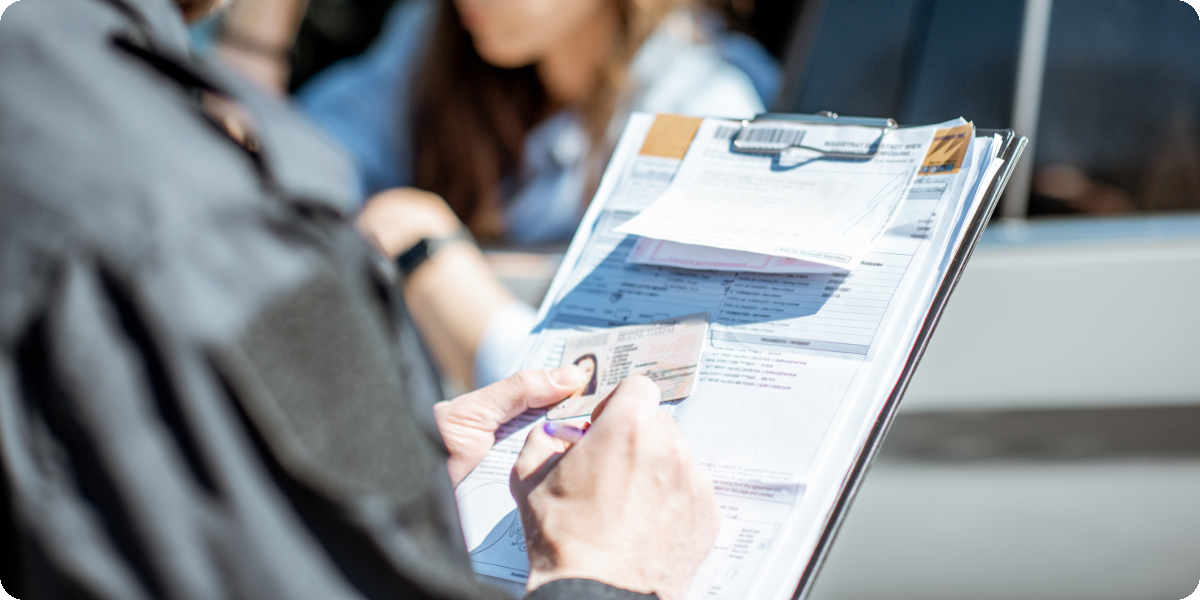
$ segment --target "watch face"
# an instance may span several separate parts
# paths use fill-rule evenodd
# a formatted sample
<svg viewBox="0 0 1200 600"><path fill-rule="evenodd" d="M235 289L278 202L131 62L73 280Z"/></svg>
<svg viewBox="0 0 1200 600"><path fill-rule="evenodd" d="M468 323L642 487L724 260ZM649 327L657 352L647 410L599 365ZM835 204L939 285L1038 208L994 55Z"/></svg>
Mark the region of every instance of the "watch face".
<svg viewBox="0 0 1200 600"><path fill-rule="evenodd" d="M411 274L418 267L429 258L429 240L424 237L410 248L399 255L396 260L397 267L406 276Z"/></svg>

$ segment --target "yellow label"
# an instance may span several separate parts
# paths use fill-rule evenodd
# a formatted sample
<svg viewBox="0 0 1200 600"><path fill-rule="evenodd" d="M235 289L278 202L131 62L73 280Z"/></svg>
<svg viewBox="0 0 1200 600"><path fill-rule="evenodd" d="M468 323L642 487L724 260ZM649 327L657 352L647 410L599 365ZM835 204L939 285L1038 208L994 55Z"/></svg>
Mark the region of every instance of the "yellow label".
<svg viewBox="0 0 1200 600"><path fill-rule="evenodd" d="M694 137L702 122L702 118L682 116L671 114L657 114L639 151L640 155L661 157L679 160L683 159Z"/></svg>
<svg viewBox="0 0 1200 600"><path fill-rule="evenodd" d="M972 122L952 128L937 130L934 135L931 145L920 170L920 174L924 175L957 173L963 163L969 144L974 133L974 128Z"/></svg>

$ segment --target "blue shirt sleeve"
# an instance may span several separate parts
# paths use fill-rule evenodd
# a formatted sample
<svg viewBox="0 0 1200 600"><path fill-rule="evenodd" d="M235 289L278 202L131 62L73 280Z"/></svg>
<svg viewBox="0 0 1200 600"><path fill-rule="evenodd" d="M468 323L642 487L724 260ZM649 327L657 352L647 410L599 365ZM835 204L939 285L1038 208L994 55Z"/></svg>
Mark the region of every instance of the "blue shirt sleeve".
<svg viewBox="0 0 1200 600"><path fill-rule="evenodd" d="M428 35L433 15L432 3L423 1L400 3L391 13L379 37L365 54L339 62L321 73L298 92L295 99L298 107L330 137L348 151L356 166L360 200L385 189L412 184L412 152L409 114L412 75L417 66Z"/></svg>

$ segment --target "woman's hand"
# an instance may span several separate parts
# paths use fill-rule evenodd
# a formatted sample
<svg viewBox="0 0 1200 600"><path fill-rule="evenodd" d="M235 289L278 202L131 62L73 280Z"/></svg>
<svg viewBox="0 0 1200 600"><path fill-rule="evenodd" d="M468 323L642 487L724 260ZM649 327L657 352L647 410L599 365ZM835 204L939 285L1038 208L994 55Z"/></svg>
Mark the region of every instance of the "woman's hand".
<svg viewBox="0 0 1200 600"><path fill-rule="evenodd" d="M438 237L452 234L463 226L447 204L438 195L413 188L397 188L382 192L370 198L357 218L357 225L361 231L374 241L388 256L395 257L415 244L423 237Z"/></svg>
<svg viewBox="0 0 1200 600"><path fill-rule="evenodd" d="M436 424L449 452L448 469L452 483L456 485L481 462L495 442L495 433L500 426L528 409L549 406L562 400L582 388L588 382L585 373L574 365L544 371L522 371L506 379L454 399L437 403L433 407Z"/></svg>
<svg viewBox="0 0 1200 600"><path fill-rule="evenodd" d="M412 316L445 376L467 389L471 389L476 353L496 315L517 301L490 269L483 255L474 243L458 243L444 247L404 278L404 297ZM456 233L463 226L448 205L438 195L409 188L400 188L383 192L371 198L357 219L358 228L387 256L394 259L422 239L446 237Z"/></svg>

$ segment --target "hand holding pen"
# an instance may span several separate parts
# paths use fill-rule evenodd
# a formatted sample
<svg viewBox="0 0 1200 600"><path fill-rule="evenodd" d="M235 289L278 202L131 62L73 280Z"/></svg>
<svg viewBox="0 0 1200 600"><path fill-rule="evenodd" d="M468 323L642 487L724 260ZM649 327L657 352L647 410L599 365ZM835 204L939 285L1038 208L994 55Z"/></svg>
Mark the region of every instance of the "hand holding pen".
<svg viewBox="0 0 1200 600"><path fill-rule="evenodd" d="M550 420L533 427L514 466L510 481L526 536L531 568L526 585L530 591L554 579L581 578L602 581L633 591L657 594L665 600L683 599L693 574L714 541L718 524L712 484L692 458L684 436L670 414L659 406L662 391L647 377L637 376L625 380L592 414L592 426L584 428Z"/></svg>

